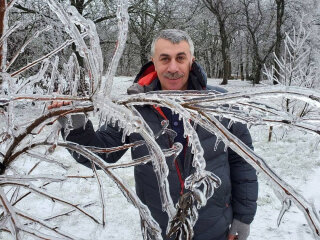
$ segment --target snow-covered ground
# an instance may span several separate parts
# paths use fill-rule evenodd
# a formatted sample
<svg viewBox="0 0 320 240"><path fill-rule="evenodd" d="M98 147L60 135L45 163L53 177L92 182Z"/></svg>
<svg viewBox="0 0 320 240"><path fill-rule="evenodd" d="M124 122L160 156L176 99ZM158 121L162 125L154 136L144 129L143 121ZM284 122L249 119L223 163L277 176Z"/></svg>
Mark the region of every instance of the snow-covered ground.
<svg viewBox="0 0 320 240"><path fill-rule="evenodd" d="M273 169L280 176L291 185L309 201L314 203L319 213L320 207L320 192L319 188L320 176L320 158L319 154L320 146L316 146L317 138L313 135L291 130L287 131L279 128L275 129L272 141L268 143L268 127L252 127L250 130L253 137L255 150ZM63 229L83 239L102 240L116 239L137 240L142 239L140 231L140 218L138 212L125 198L115 184L103 174L100 174L103 184L106 203L106 225L104 229L95 227L92 221L81 216L77 213L57 218L54 223ZM277 228L277 218L281 208L281 204L275 195L268 181L259 174L259 197L257 214L251 226L250 240L258 239L279 240L304 240L313 239L311 231L302 213L294 205L283 218L281 225ZM78 203L86 203L94 199L99 199L98 187L94 179L83 179L71 180L63 184L56 183L44 188L49 191ZM57 149L53 157L71 168L67 172L63 168L47 163L42 163L32 174L48 173L56 175L61 174L91 176L93 171L76 163L65 149ZM53 210L57 212L62 211L66 207L45 199L40 203L37 197L28 197L18 206L25 211L41 216L45 216ZM133 78L127 77L116 77L114 84L112 94L117 97L125 93ZM128 169L119 169L115 172L134 190L133 168ZM225 88L231 91L238 91L242 89L249 89L253 87L250 83L232 80ZM23 161L16 162L20 167L27 169L35 161L26 157ZM98 216L100 209L96 206L86 208ZM8 234L0 233L0 239L9 240ZM214 85L220 82L215 79L209 79L209 84ZM120 161L128 161L130 154L126 153ZM98 122L93 118L95 125Z"/></svg>

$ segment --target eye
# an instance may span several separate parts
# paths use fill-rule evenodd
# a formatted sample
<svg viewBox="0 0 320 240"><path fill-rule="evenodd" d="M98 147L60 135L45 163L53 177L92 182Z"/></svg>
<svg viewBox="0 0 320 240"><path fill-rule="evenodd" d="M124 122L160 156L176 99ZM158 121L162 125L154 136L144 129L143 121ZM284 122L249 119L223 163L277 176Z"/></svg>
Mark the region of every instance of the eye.
<svg viewBox="0 0 320 240"><path fill-rule="evenodd" d="M169 60L169 58L168 57L167 57L160 58L160 61L163 62L168 62Z"/></svg>
<svg viewBox="0 0 320 240"><path fill-rule="evenodd" d="M177 59L178 62L180 62L184 61L186 57L184 56L178 56Z"/></svg>

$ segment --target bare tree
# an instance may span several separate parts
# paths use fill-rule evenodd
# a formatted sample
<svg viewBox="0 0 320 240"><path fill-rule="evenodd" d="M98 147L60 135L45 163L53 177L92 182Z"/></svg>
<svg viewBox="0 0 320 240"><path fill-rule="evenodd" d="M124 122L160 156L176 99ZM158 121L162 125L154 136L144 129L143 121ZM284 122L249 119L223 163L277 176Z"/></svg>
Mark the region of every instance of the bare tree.
<svg viewBox="0 0 320 240"><path fill-rule="evenodd" d="M8 30L8 16L10 9L16 0L12 0L8 2L7 0L1 0L0 3L0 37L1 41L0 52L0 67L1 71L5 71L6 66L7 62L7 45L6 38L4 35ZM1 82L0 84L1 86Z"/></svg>
<svg viewBox="0 0 320 240"><path fill-rule="evenodd" d="M277 13L276 18L276 36L275 51L275 55L278 59L281 53L281 43L283 39L282 28L283 23L284 19L285 9L285 1L283 0L275 0L276 4L276 9ZM279 78L278 71L279 73L279 67L277 63L275 62L274 64L276 69L275 74L275 78ZM276 80L275 82L274 80L274 84L277 84Z"/></svg>
<svg viewBox="0 0 320 240"><path fill-rule="evenodd" d="M227 84L231 74L230 64L229 49L230 41L229 43L230 38L228 34L228 25L230 22L230 20L238 11L234 1L218 0L202 0L205 5L214 15L216 17L219 28L220 37L221 43L221 51L223 63L223 81L220 83L224 85Z"/></svg>
<svg viewBox="0 0 320 240"><path fill-rule="evenodd" d="M272 52L276 43L274 35L274 15L270 8L271 6L265 3L264 5L258 0L241 0L242 8L242 13L244 17L245 26L247 30L251 40L250 41L252 47L253 61L253 68L254 78L253 83L256 84L260 83L263 65Z"/></svg>

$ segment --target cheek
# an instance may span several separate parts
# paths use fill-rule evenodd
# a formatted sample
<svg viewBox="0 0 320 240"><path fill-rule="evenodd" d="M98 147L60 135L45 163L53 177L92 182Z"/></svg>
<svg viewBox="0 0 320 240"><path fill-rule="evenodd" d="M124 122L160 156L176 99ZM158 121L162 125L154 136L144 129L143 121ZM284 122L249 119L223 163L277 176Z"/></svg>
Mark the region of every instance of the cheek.
<svg viewBox="0 0 320 240"><path fill-rule="evenodd" d="M191 68L191 65L190 64L186 64L184 68L182 69L184 69L184 73L190 72Z"/></svg>
<svg viewBox="0 0 320 240"><path fill-rule="evenodd" d="M164 72L166 68L164 67L166 66L160 65L156 66L155 67L155 71L159 73L160 73Z"/></svg>

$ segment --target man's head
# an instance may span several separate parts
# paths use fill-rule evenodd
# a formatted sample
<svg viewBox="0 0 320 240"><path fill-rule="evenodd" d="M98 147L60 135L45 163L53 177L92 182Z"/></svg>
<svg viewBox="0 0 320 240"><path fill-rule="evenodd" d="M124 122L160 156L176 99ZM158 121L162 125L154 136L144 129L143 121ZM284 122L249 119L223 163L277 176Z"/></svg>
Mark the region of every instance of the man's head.
<svg viewBox="0 0 320 240"><path fill-rule="evenodd" d="M194 60L194 46L192 41L189 35L185 32L180 30L174 29L168 29L160 32L158 36L153 40L151 47L151 52L152 60L155 66L156 71L161 84L162 90L186 90L188 85L189 72L190 72L192 63Z"/></svg>

